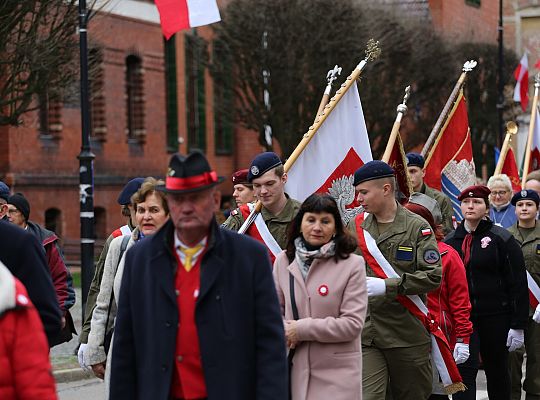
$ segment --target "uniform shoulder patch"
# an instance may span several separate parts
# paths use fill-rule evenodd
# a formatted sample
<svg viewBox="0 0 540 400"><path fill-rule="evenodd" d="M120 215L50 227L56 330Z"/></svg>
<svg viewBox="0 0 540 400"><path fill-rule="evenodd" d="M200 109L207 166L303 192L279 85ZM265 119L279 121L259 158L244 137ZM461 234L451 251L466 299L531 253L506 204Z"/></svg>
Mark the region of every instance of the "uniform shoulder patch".
<svg viewBox="0 0 540 400"><path fill-rule="evenodd" d="M428 236L432 234L432 230L429 228L425 228L427 229L422 229L421 231L421 235L424 236Z"/></svg>
<svg viewBox="0 0 540 400"><path fill-rule="evenodd" d="M424 253L423 258L425 262L429 264L433 264L437 263L440 259L440 255L439 251L435 250L426 250Z"/></svg>

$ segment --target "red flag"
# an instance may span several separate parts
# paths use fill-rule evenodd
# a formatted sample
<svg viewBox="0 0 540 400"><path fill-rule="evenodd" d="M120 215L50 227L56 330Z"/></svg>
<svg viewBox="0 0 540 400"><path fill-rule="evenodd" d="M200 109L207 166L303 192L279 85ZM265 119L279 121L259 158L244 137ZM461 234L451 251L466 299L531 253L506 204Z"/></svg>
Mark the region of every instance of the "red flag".
<svg viewBox="0 0 540 400"><path fill-rule="evenodd" d="M457 198L463 189L476 183L476 177L467 111L465 99L461 91L447 119L426 160L425 167L426 172L424 180L427 185L440 190L451 199L456 219L461 220L462 216Z"/></svg>
<svg viewBox="0 0 540 400"><path fill-rule="evenodd" d="M388 163L395 171L395 175L399 190L405 197L405 200L409 198L411 194L410 181L408 176L407 167L407 159L403 148L403 144L399 132L398 132L396 140L389 158Z"/></svg>
<svg viewBox="0 0 540 400"><path fill-rule="evenodd" d="M216 0L155 0L160 16L161 25L164 36L168 39L177 32L182 30L205 25L220 21L221 19Z"/></svg>
<svg viewBox="0 0 540 400"><path fill-rule="evenodd" d="M509 147L501 170L501 174L506 174L510 179L512 186L512 190L515 192L521 190L521 182L514 154L512 147Z"/></svg>
<svg viewBox="0 0 540 400"><path fill-rule="evenodd" d="M354 172L365 163L372 160L372 154L359 95L356 85L352 85L329 116L289 170L286 191L292 198L302 201L313 193L329 193L336 199L344 221L348 221L353 215L353 211L348 209L357 206L353 181Z"/></svg>
<svg viewBox="0 0 540 400"><path fill-rule="evenodd" d="M516 85L514 91L514 101L521 103L522 110L526 111L528 104L529 99L528 94L528 62L527 53L525 53L520 61L520 63L517 67L514 72L514 76L516 80Z"/></svg>

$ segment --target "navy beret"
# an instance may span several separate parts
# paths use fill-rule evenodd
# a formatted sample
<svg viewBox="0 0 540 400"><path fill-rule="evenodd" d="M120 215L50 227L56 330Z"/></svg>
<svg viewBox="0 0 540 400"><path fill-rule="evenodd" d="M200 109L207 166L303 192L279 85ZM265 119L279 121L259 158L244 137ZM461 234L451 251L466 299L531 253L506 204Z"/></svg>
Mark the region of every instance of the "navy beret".
<svg viewBox="0 0 540 400"><path fill-rule="evenodd" d="M127 205L131 204L131 199L132 195L138 191L144 181L144 178L139 177L131 180L126 184L120 193L117 200L118 204L123 205Z"/></svg>
<svg viewBox="0 0 540 400"><path fill-rule="evenodd" d="M408 153L407 155L406 153L407 161L407 165L408 167L415 166L420 168L424 168L425 163L425 159L424 158L421 154L415 153Z"/></svg>
<svg viewBox="0 0 540 400"><path fill-rule="evenodd" d="M1 198L7 201L10 195L10 190L9 188L4 182L0 181L0 198Z"/></svg>
<svg viewBox="0 0 540 400"><path fill-rule="evenodd" d="M388 177L394 177L394 169L384 162L379 160L374 160L368 162L358 169L354 174L354 180L353 185L355 186L362 182Z"/></svg>
<svg viewBox="0 0 540 400"><path fill-rule="evenodd" d="M282 165L282 161L276 153L272 152L263 152L255 157L251 163L247 177L248 182L252 182L252 180L263 175L263 174L272 169L281 165Z"/></svg>
<svg viewBox="0 0 540 400"><path fill-rule="evenodd" d="M458 200L461 201L466 198L477 198L488 199L491 192L491 191L487 186L483 185L474 185L468 187L462 191L458 197Z"/></svg>
<svg viewBox="0 0 540 400"><path fill-rule="evenodd" d="M526 200L526 199L534 201L538 207L540 201L540 197L535 190L527 189L527 190L523 190L516 192L513 196L511 200L511 204L515 206L517 202L522 200Z"/></svg>

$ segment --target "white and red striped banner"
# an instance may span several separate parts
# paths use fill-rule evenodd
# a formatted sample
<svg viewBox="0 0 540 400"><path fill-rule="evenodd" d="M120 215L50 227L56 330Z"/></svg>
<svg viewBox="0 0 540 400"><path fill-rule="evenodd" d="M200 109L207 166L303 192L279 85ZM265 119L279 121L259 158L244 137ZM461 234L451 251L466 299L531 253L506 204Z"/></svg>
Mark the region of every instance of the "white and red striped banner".
<svg viewBox="0 0 540 400"><path fill-rule="evenodd" d="M464 389L461 376L458 370L451 350L444 334L439 327L435 318L430 315L427 307L418 295L398 295L397 300L422 322L430 334L432 344L431 348L432 356L432 360L436 367L446 391L451 394ZM383 279L392 278L400 278L399 274L395 271L391 265L386 259L378 247L375 240L366 230L362 229L361 225L368 213L361 213L356 218L356 224L359 246L366 261L369 266L378 277Z"/></svg>
<svg viewBox="0 0 540 400"><path fill-rule="evenodd" d="M253 224L251 224L246 233L253 238L257 240L265 245L269 251L269 253L272 264L277 256L282 250L277 242L270 232L267 226L262 217L261 213L258 214ZM249 216L254 207L254 203L248 203L241 206L239 209L244 219L248 219Z"/></svg>
<svg viewBox="0 0 540 400"><path fill-rule="evenodd" d="M520 63L517 67L514 72L514 76L516 80L516 87L515 85L513 100L521 103L522 110L526 111L528 104L529 99L528 92L529 88L528 79L528 58L526 52L521 59Z"/></svg>
<svg viewBox="0 0 540 400"><path fill-rule="evenodd" d="M164 36L168 39L176 33L182 30L205 25L220 21L221 19L216 0L155 0L160 16L161 25Z"/></svg>
<svg viewBox="0 0 540 400"><path fill-rule="evenodd" d="M540 302L540 288L536 282L532 277L528 271L527 272L526 270L529 293L529 298L530 304L533 309L537 309L536 308Z"/></svg>

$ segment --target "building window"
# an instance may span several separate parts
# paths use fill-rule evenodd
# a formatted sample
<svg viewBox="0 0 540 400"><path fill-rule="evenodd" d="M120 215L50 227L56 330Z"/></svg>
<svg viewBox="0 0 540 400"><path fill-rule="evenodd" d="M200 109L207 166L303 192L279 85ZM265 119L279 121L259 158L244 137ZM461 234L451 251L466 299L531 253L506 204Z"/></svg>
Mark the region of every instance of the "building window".
<svg viewBox="0 0 540 400"><path fill-rule="evenodd" d="M176 36L172 36L169 40L164 40L165 56L166 107L167 151L170 152L178 152L178 111L177 82L176 51Z"/></svg>
<svg viewBox="0 0 540 400"><path fill-rule="evenodd" d="M39 134L42 139L59 139L62 131L61 114L62 104L58 101L51 101L49 98L49 92L45 90L38 94L38 107L39 129Z"/></svg>
<svg viewBox="0 0 540 400"><path fill-rule="evenodd" d="M106 213L106 209L102 207L95 207L94 212L94 230L96 239L107 239Z"/></svg>
<svg viewBox="0 0 540 400"><path fill-rule="evenodd" d="M63 237L62 217L62 213L59 209L55 208L50 208L45 211L45 228L55 233L59 237Z"/></svg>
<svg viewBox="0 0 540 400"><path fill-rule="evenodd" d="M225 43L221 41L215 41L213 45L212 64L214 87L214 121L215 151L217 155L227 155L232 154L233 140L233 98L232 75L232 58Z"/></svg>
<svg viewBox="0 0 540 400"><path fill-rule="evenodd" d="M197 150L206 151L206 132L205 109L205 81L204 77L205 69L205 57L206 44L204 40L196 35L196 33L185 35L185 56L186 78L186 100L188 150Z"/></svg>
<svg viewBox="0 0 540 400"><path fill-rule="evenodd" d="M465 3L472 6L479 7L481 6L481 0L465 0Z"/></svg>
<svg viewBox="0 0 540 400"><path fill-rule="evenodd" d="M126 92L127 124L127 132L128 142L133 143L144 143L146 132L144 126L144 104L143 77L142 62L141 58L135 55L129 55L126 59Z"/></svg>
<svg viewBox="0 0 540 400"><path fill-rule="evenodd" d="M95 142L100 143L105 141L107 132L105 103L104 90L104 79L103 56L103 52L101 48L92 48L89 52L89 75L90 101L91 139Z"/></svg>

